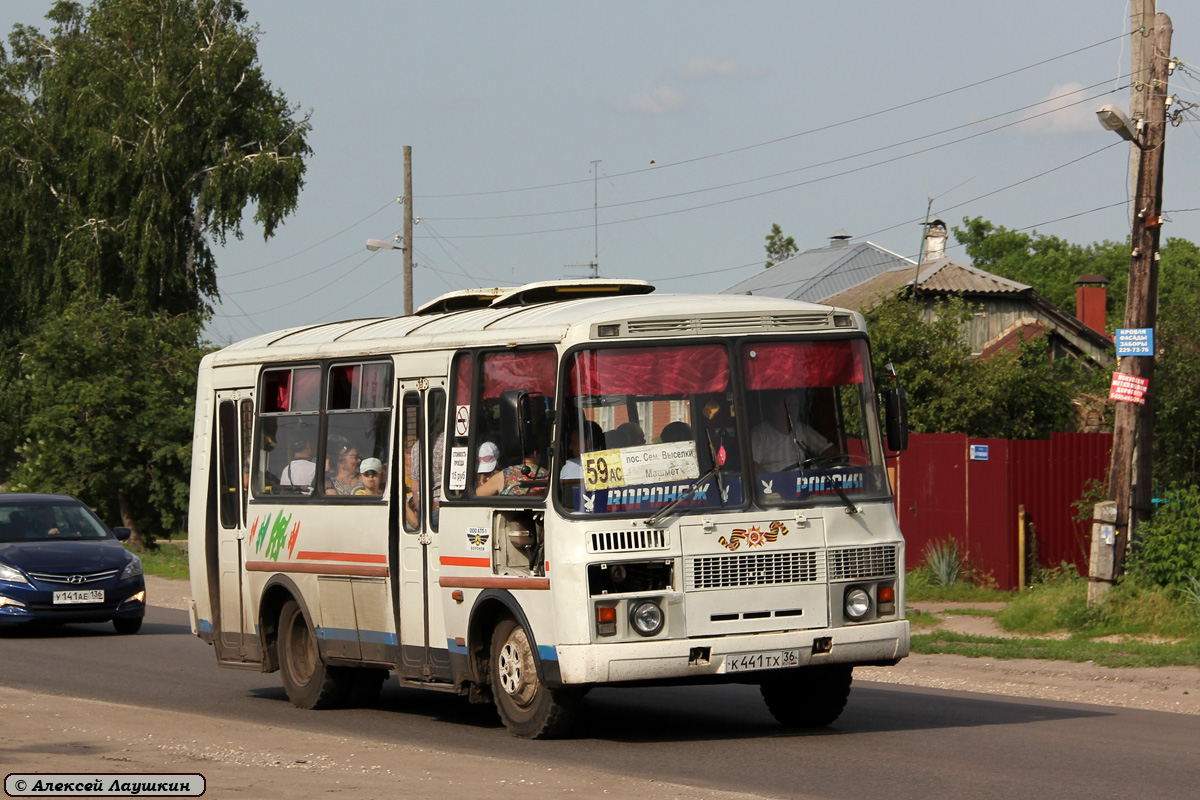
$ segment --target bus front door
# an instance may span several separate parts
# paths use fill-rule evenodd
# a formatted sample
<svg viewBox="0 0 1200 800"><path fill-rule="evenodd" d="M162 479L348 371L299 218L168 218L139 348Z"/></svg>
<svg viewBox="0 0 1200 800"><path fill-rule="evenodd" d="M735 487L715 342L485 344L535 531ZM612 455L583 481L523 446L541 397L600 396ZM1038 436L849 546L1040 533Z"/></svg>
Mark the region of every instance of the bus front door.
<svg viewBox="0 0 1200 800"><path fill-rule="evenodd" d="M212 477L217 513L209 516L217 528L208 537L210 551L206 553L215 630L214 643L218 659L223 662L254 663L261 661L261 649L246 613L244 570L248 532L246 522L250 475L251 433L254 414L254 389L217 391L215 399L216 415L214 451L216 468Z"/></svg>

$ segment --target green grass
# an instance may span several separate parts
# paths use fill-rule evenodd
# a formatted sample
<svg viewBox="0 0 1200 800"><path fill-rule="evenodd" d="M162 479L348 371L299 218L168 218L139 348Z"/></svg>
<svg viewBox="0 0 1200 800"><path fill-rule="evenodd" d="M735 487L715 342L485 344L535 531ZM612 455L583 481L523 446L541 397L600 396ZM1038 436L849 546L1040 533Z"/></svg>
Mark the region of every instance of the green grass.
<svg viewBox="0 0 1200 800"><path fill-rule="evenodd" d="M1041 659L1080 662L1091 662L1108 667L1200 666L1200 641L1194 640L1176 643L1156 644L1133 642L1110 643L1077 638L1062 640L1036 639L1016 639L974 636L943 631L936 631L931 633L913 635L911 648L913 653L934 654L950 654L1006 660L1017 659Z"/></svg>
<svg viewBox="0 0 1200 800"><path fill-rule="evenodd" d="M144 574L167 578L184 579L189 578L188 553L186 549L173 545L158 545L143 552L137 553L142 560Z"/></svg>
<svg viewBox="0 0 1200 800"><path fill-rule="evenodd" d="M949 585L942 584L928 567L920 567L908 573L906 577L906 597L909 602L984 602L1009 601L1014 597L1014 593L975 584L960 579Z"/></svg>
<svg viewBox="0 0 1200 800"><path fill-rule="evenodd" d="M996 610L971 608L962 608L960 609L943 609L940 613L947 615L967 616L976 617L995 618L1000 612Z"/></svg>

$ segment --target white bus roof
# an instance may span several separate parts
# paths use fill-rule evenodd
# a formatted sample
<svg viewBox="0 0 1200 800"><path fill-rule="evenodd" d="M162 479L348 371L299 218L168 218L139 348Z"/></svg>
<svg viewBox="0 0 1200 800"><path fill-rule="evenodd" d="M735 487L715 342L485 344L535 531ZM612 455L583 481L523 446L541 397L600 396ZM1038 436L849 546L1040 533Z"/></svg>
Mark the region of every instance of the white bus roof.
<svg viewBox="0 0 1200 800"><path fill-rule="evenodd" d="M210 356L212 366L307 358L335 357L419 350L450 349L483 345L500 346L563 341L575 330L585 339L598 325L618 326L612 341L692 335L835 331L834 307L764 296L713 294L656 294L649 283L628 280L542 281L519 287L468 290L446 294L422 306L419 313L409 316L359 319L290 328L239 341ZM838 308L838 331L862 330L861 315Z"/></svg>

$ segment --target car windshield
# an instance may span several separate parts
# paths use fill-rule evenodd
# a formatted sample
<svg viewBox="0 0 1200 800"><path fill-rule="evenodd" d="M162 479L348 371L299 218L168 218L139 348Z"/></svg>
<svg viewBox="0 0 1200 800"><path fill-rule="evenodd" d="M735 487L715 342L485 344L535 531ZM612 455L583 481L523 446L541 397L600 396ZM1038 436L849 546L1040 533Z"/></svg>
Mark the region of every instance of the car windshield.
<svg viewBox="0 0 1200 800"><path fill-rule="evenodd" d="M95 540L112 538L110 534L93 514L83 505L76 503L41 503L0 505L0 542L52 541L59 540Z"/></svg>

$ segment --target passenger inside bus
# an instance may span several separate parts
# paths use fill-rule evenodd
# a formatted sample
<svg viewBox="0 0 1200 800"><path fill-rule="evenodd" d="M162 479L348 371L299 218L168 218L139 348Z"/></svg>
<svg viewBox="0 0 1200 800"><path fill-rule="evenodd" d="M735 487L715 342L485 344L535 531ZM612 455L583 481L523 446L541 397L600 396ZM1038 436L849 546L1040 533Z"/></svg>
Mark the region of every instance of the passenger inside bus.
<svg viewBox="0 0 1200 800"><path fill-rule="evenodd" d="M327 455L330 466L327 472L325 494L330 495L354 495L363 485L360 479L360 458L356 447L343 437L331 437Z"/></svg>
<svg viewBox="0 0 1200 800"><path fill-rule="evenodd" d="M527 495L544 496L547 492L549 473L541 464L541 452L540 445L536 439L525 442L525 455L520 463L504 468L481 484L476 490L476 496L504 495L508 496Z"/></svg>
<svg viewBox="0 0 1200 800"><path fill-rule="evenodd" d="M381 460L377 458L368 458L361 461L360 470L361 487L353 494L360 495L381 495L383 491L383 466Z"/></svg>
<svg viewBox="0 0 1200 800"><path fill-rule="evenodd" d="M293 458L281 472L279 482L282 487L307 490L312 487L316 473L313 442L309 439L303 439L296 444L293 453Z"/></svg>
<svg viewBox="0 0 1200 800"><path fill-rule="evenodd" d="M432 463L431 525L435 531L439 522L444 452L444 438L439 430L432 448L431 459ZM420 440L413 443L410 454L411 474L411 499L406 509L406 518L410 527L416 529L420 515L422 466L420 454Z"/></svg>
<svg viewBox="0 0 1200 800"><path fill-rule="evenodd" d="M560 471L560 478L564 480L581 480L583 476L582 463L582 453L606 449L606 436L598 422L587 420L581 429L576 419L572 418L568 423L570 427L567 437L567 452L569 457Z"/></svg>
<svg viewBox="0 0 1200 800"><path fill-rule="evenodd" d="M762 421L751 430L750 443L756 472L778 472L799 468L807 460L815 456L831 453L835 450L831 442L806 423L801 421L799 394L793 390L772 391L767 397Z"/></svg>
<svg viewBox="0 0 1200 800"><path fill-rule="evenodd" d="M499 458L499 448L494 442L485 441L478 447L475 479L477 487L490 478L497 469Z"/></svg>
<svg viewBox="0 0 1200 800"><path fill-rule="evenodd" d="M625 442L624 446L640 446L646 444L645 434L641 427L638 423L630 421L620 425L617 429L621 434Z"/></svg>
<svg viewBox="0 0 1200 800"><path fill-rule="evenodd" d="M693 434L691 426L684 422L678 420L667 424L663 429L660 435L661 441L665 443L683 442L693 440Z"/></svg>

